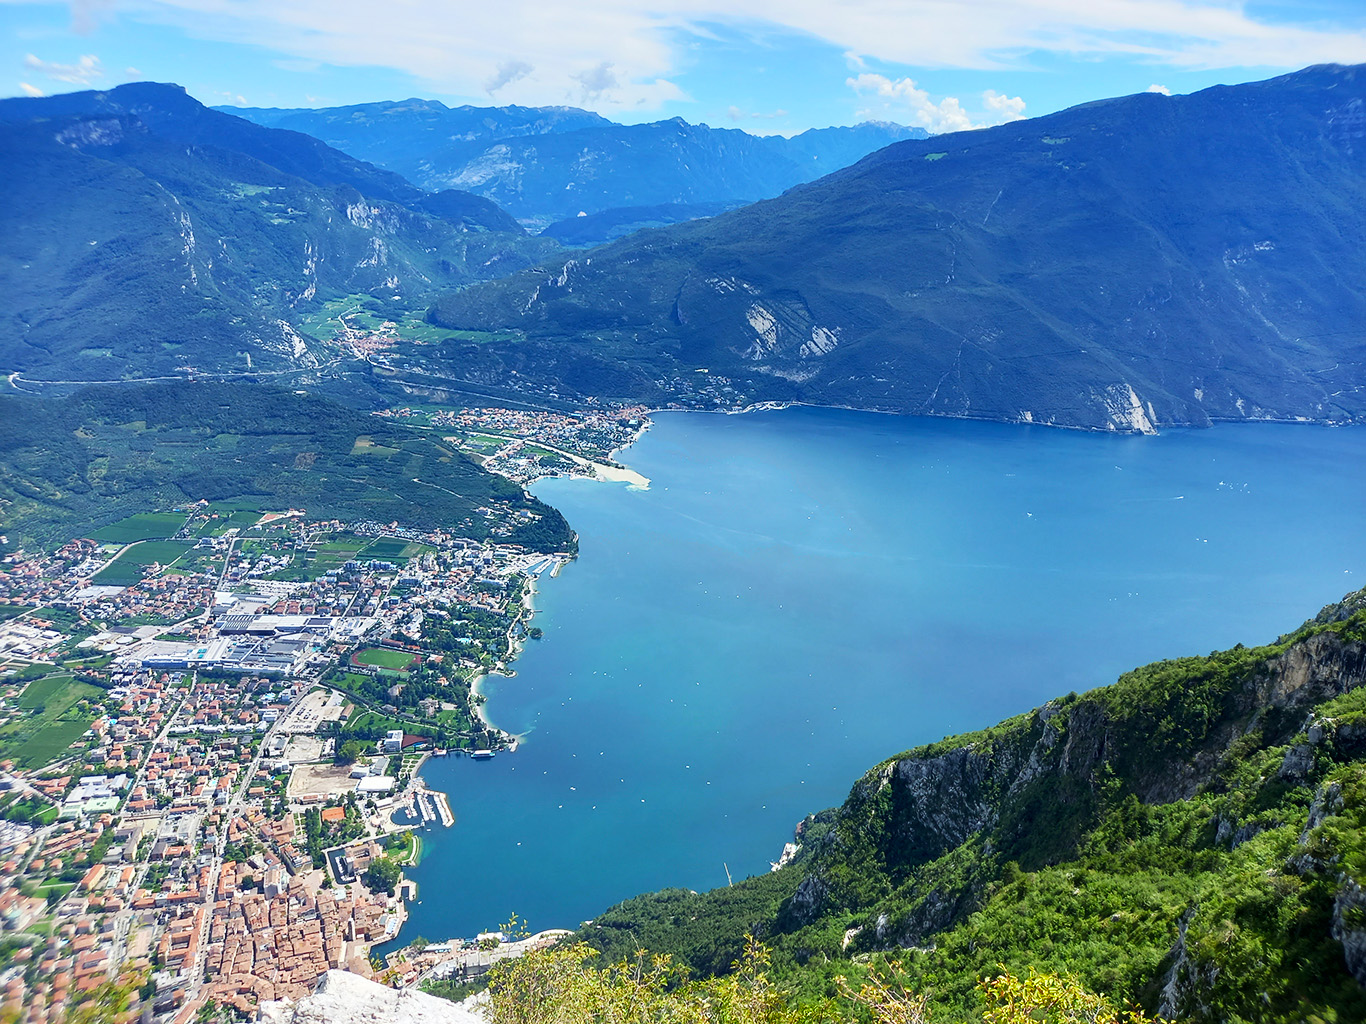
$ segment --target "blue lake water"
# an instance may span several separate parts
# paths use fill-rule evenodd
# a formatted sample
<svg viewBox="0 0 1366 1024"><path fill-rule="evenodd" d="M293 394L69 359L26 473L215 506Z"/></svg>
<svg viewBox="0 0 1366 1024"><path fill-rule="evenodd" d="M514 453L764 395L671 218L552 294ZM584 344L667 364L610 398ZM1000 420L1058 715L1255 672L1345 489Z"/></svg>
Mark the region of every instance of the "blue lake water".
<svg viewBox="0 0 1366 1024"><path fill-rule="evenodd" d="M1029 709L1054 696L1111 682L1122 671L1152 660L1268 641L1366 581L1366 430L1263 424L1127 438L1022 426L795 409L738 416L668 413L623 458L653 481L650 490L572 480L543 480L534 491L563 511L580 535L580 558L539 590L537 620L546 637L527 646L514 678L490 683L488 711L496 725L527 735L519 751L480 764L461 758L429 762L424 777L449 793L457 825L424 833L428 855L411 874L421 888L402 938L467 936L519 914L534 928L573 926L629 895L668 886L705 889L766 870L804 814L839 803L862 772L890 754Z"/></svg>

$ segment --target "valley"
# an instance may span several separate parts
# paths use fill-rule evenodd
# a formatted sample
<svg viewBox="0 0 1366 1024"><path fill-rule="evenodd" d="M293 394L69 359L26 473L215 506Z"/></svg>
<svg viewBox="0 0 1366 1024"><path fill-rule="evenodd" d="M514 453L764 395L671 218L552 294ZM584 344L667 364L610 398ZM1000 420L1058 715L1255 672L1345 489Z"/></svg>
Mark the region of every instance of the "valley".
<svg viewBox="0 0 1366 1024"><path fill-rule="evenodd" d="M970 112L846 51L838 66L860 109L849 125L776 131L787 110L728 106L731 127L589 108L629 77L609 61L569 77L583 106L521 106L494 95L542 73L530 64L500 64L480 105L419 100L256 107L235 91L212 94L55 63L76 91L0 99L0 281L0 844L0 1019L18 1024L213 1024L363 1013L414 1021L959 1022L1088 1021L1350 1021L1366 1015L1361 713L1366 646L1362 568L1366 65L1321 64L1260 81L1095 100L1024 118L1025 99L989 88ZM878 118L911 102L916 128Z"/></svg>

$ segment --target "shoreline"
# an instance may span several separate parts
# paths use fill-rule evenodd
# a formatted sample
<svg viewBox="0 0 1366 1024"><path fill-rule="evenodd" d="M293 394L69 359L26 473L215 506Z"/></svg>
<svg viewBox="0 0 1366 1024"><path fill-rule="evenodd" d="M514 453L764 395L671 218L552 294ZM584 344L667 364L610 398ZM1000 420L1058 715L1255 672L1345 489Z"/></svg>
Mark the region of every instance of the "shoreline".
<svg viewBox="0 0 1366 1024"><path fill-rule="evenodd" d="M486 728L495 732L507 744L506 753L515 753L524 736L503 729L490 720L485 709L487 695L482 688L489 677L496 674L506 679L514 678L516 673L511 667L520 656L528 638L525 630L520 638L511 638L508 658L499 667L474 675L469 683L470 705L474 718ZM649 489L650 479L626 466L614 466L570 455L579 464L592 468L594 482L625 482L630 489ZM513 622L529 627L536 611L535 601L541 577L548 574L553 580L575 556L555 557L548 568L529 576L522 602L523 613ZM432 758L427 753L413 770L411 785L432 794L451 816L450 823L443 822L446 828L454 827L454 816L449 807L449 795L444 791L431 788L421 773ZM648 413L630 441L608 453L608 459L616 461L617 455L638 442L653 424ZM393 935L385 940L384 945L399 941L408 916L405 905L401 920ZM410 885L416 899L417 883L409 878L406 869L401 876L401 884ZM526 489L543 479L553 478L551 473L526 482ZM416 863L404 867L417 867ZM391 815L385 817L392 823Z"/></svg>

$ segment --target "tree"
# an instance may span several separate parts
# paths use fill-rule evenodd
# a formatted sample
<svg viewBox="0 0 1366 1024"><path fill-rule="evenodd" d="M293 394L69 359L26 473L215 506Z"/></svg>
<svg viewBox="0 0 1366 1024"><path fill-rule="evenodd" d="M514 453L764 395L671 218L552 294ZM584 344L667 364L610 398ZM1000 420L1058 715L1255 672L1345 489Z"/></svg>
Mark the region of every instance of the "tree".
<svg viewBox="0 0 1366 1024"><path fill-rule="evenodd" d="M385 857L381 857L372 862L362 875L362 881L367 887L376 892L382 891L392 896L401 877L401 867L397 862Z"/></svg>
<svg viewBox="0 0 1366 1024"><path fill-rule="evenodd" d="M365 750L365 746L360 740L353 738L345 741L340 745L336 758L338 764L347 765L354 763L362 756Z"/></svg>

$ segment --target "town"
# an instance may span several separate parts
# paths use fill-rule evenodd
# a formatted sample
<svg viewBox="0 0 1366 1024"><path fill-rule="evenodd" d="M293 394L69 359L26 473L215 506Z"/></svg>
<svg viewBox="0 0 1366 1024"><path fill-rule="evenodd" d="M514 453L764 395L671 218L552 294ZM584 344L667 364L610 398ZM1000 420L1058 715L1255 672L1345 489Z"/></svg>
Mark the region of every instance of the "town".
<svg viewBox="0 0 1366 1024"><path fill-rule="evenodd" d="M385 963L373 950L398 935L413 888L401 871L420 855L420 829L454 822L445 794L427 789L419 772L428 757L487 757L516 743L481 717L478 679L507 667L540 632L531 622L531 594L539 576L556 573L572 555L534 553L490 536L482 540L365 521L312 521L303 510L199 504L139 513L47 552L8 551L0 564L0 1010L25 1024L57 1021L87 1003L124 1008L119 1018L172 1022L254 1018L264 1002L306 995L324 971L340 968L400 986L462 979L549 937L487 935L408 947ZM644 413L611 429L587 413L580 432L556 437L566 453L602 459L641 428ZM477 418L432 424L470 431L526 429L525 414L487 411Z"/></svg>

